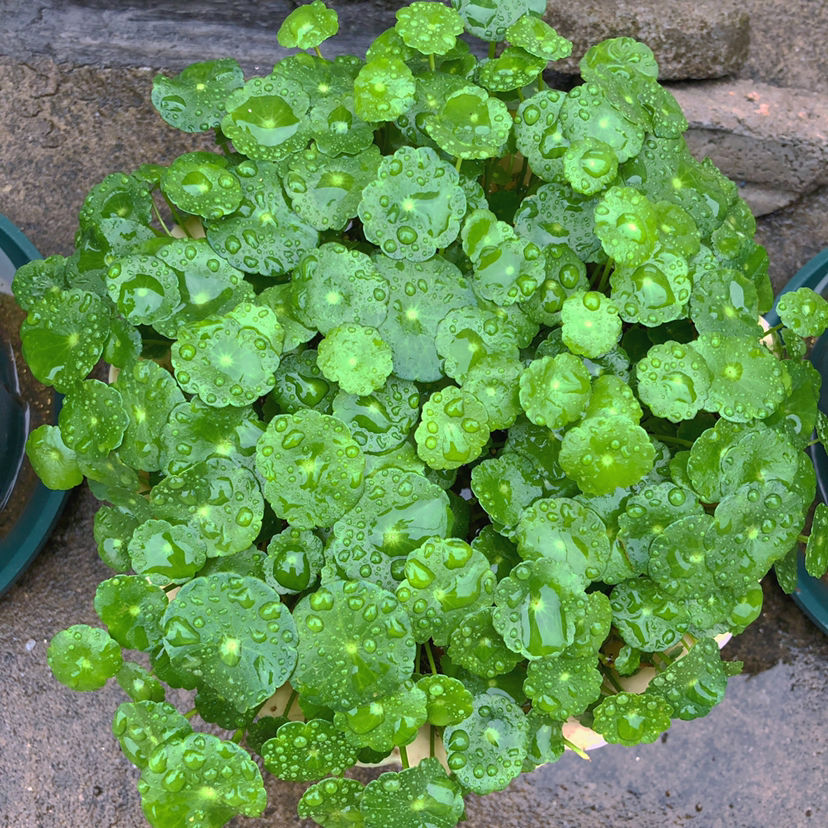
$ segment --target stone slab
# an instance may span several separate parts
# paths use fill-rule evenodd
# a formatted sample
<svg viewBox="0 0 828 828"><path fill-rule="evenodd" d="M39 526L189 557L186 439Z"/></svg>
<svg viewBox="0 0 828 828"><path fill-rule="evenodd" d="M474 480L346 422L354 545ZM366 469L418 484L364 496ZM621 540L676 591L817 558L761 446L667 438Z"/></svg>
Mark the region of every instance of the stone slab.
<svg viewBox="0 0 828 828"><path fill-rule="evenodd" d="M752 4L733 0L701 0L674 2L657 0L548 0L545 19L561 34L574 42L572 57L555 65L559 71L577 74L579 60L591 45L603 39L620 36L630 36L647 43L654 52L659 63L661 80L717 78L737 73L747 57L750 37L750 17L747 9Z"/></svg>
<svg viewBox="0 0 828 828"><path fill-rule="evenodd" d="M803 194L828 183L828 95L801 89L781 88L746 80L677 85L671 89L685 113L690 124L686 137L690 149L698 157L709 156L729 177L756 185Z"/></svg>

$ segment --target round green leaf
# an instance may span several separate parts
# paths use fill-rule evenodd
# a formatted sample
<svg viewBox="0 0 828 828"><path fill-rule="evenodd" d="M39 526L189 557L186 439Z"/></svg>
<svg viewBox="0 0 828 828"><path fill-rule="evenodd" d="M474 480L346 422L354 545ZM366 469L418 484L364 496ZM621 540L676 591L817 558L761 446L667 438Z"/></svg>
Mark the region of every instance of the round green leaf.
<svg viewBox="0 0 828 828"><path fill-rule="evenodd" d="M47 488L54 490L67 490L82 483L83 475L78 466L75 452L64 445L59 427L50 425L41 425L30 433L27 439L25 451L34 471Z"/></svg>
<svg viewBox="0 0 828 828"><path fill-rule="evenodd" d="M507 30L522 17L530 13L541 15L546 11L545 0L452 0L452 6L457 9L465 21L467 32L486 41L501 41L505 39Z"/></svg>
<svg viewBox="0 0 828 828"><path fill-rule="evenodd" d="M723 418L735 422L746 422L752 419L763 419L771 414L785 397L790 379L783 363L756 341L745 340L737 337L713 334L699 337L692 345L693 349L701 355L711 372L712 380L704 406L706 410L719 412Z"/></svg>
<svg viewBox="0 0 828 828"><path fill-rule="evenodd" d="M451 635L448 652L452 660L472 673L487 679L510 672L523 657L506 646L500 634L495 628L492 621L493 608L484 608L468 615L456 628Z"/></svg>
<svg viewBox="0 0 828 828"><path fill-rule="evenodd" d="M120 393L116 389L97 380L84 380L65 399L59 415L59 425L64 444L77 454L83 454L93 458L103 458L121 443L124 432L128 424L128 417L123 405Z"/></svg>
<svg viewBox="0 0 828 828"><path fill-rule="evenodd" d="M184 397L171 374L152 360L138 360L120 371L113 386L120 394L129 419L118 453L124 462L137 469L155 471L161 468L161 433L174 407L183 403Z"/></svg>
<svg viewBox="0 0 828 828"><path fill-rule="evenodd" d="M530 14L525 14L506 29L506 39L514 45L522 48L528 52L547 61L553 61L566 58L571 54L573 46L572 42L560 36L554 29L541 19Z"/></svg>
<svg viewBox="0 0 828 828"><path fill-rule="evenodd" d="M478 82L487 89L493 92L506 92L522 88L534 82L538 76L546 67L547 63L546 59L537 57L518 46L507 46L498 56L487 60L482 63L477 73Z"/></svg>
<svg viewBox="0 0 828 828"><path fill-rule="evenodd" d="M82 290L74 289L65 291L50 291L32 304L20 332L23 356L36 379L62 393L69 391L77 382L87 376L99 359L109 333L109 312L100 297Z"/></svg>
<svg viewBox="0 0 828 828"><path fill-rule="evenodd" d="M587 603L576 579L562 570L558 562L545 558L519 563L507 577L500 581L495 591L495 607L492 617L493 625L510 649L532 659L560 653L574 641L576 619L586 611Z"/></svg>
<svg viewBox="0 0 828 828"><path fill-rule="evenodd" d="M193 63L173 78L158 74L153 80L152 103L166 122L186 132L202 132L219 125L225 113L225 100L232 91L242 86L244 82L243 72L235 59L225 59Z"/></svg>
<svg viewBox="0 0 828 828"><path fill-rule="evenodd" d="M593 727L607 742L629 746L655 742L662 732L668 730L671 724L672 706L662 698L623 692L616 695L605 698L595 710Z"/></svg>
<svg viewBox="0 0 828 828"><path fill-rule="evenodd" d="M61 631L51 638L47 652L47 660L54 677L65 686L77 691L90 691L100 689L121 668L123 660L120 645L104 630L79 623Z"/></svg>
<svg viewBox="0 0 828 828"><path fill-rule="evenodd" d="M288 610L280 603L278 593L256 578L236 576L230 573L217 573L209 576L194 578L181 588L164 614L164 644L174 666L187 671L228 700L239 711L251 710L269 698L291 673L296 662L296 628Z"/></svg>
<svg viewBox="0 0 828 828"><path fill-rule="evenodd" d="M333 581L300 600L293 612L299 635L297 666L291 679L292 685L312 702L329 706L337 710L348 710L394 692L412 673L416 648L407 614L392 593L372 584L358 581Z"/></svg>
<svg viewBox="0 0 828 828"><path fill-rule="evenodd" d="M572 143L565 151L563 157L563 165L564 175L574 190L585 195L593 195L604 189L616 178L618 170L618 159L612 147L597 138L585 137Z"/></svg>
<svg viewBox="0 0 828 828"><path fill-rule="evenodd" d="M636 367L639 397L657 417L663 417L673 422L692 419L706 403L711 377L707 364L693 348L674 341L669 341L652 347Z"/></svg>
<svg viewBox="0 0 828 828"><path fill-rule="evenodd" d="M560 455L560 464L568 476L577 483L583 493L596 495L609 494L619 487L628 487L638 482L652 469L655 458L655 449L645 430L625 416L591 418L571 429L564 435Z"/></svg>
<svg viewBox="0 0 828 828"><path fill-rule="evenodd" d="M454 10L436 2L414 2L396 12L395 30L407 46L425 55L439 54L444 55L452 49L456 42L456 36L462 33L464 29L463 18Z"/></svg>
<svg viewBox="0 0 828 828"><path fill-rule="evenodd" d="M564 137L558 118L566 97L566 93L556 90L543 90L531 96L521 103L516 113L514 130L517 148L528 161L533 173L546 182L564 180L563 158L570 142Z"/></svg>
<svg viewBox="0 0 828 828"><path fill-rule="evenodd" d="M237 814L253 817L261 815L266 807L266 794L259 769L246 751L234 742L223 741L207 733L192 733L186 736L171 739L158 747L149 757L138 784L144 815L152 826L200 825L204 828L219 828Z"/></svg>
<svg viewBox="0 0 828 828"><path fill-rule="evenodd" d="M433 469L453 469L469 463L479 456L489 437L488 421L485 407L470 393L454 386L447 386L443 390L433 393L423 406L421 421L415 432L418 455Z"/></svg>
<svg viewBox="0 0 828 828"><path fill-rule="evenodd" d="M291 721L282 725L276 735L263 744L262 752L265 768L276 777L288 781L314 781L329 775L339 775L356 763L358 751L333 724L322 719L312 719L306 722Z"/></svg>
<svg viewBox="0 0 828 828"><path fill-rule="evenodd" d="M361 828L364 824L364 817L359 808L362 796L363 786L359 781L348 778L335 778L324 780L308 788L297 803L297 814L304 819L311 819L324 828Z"/></svg>
<svg viewBox="0 0 828 828"><path fill-rule="evenodd" d="M202 152L194 152L179 156L166 170L161 181L161 189L169 200L183 211L210 219L219 218L234 212L240 206L242 195L241 186L237 177L227 169L227 160L224 156Z"/></svg>
<svg viewBox="0 0 828 828"><path fill-rule="evenodd" d="M424 128L429 137L446 153L459 159L475 159L495 157L506 142L511 128L511 116L505 104L497 98L489 95L486 90L469 83L450 93L436 111L427 115L423 121Z"/></svg>
<svg viewBox="0 0 828 828"><path fill-rule="evenodd" d="M168 318L180 302L180 294L178 288L178 279L176 273L160 259L152 255L137 254L121 258L108 269L106 277L106 286L110 297L124 316L134 324L150 324Z"/></svg>
<svg viewBox="0 0 828 828"><path fill-rule="evenodd" d="M107 627L110 635L124 648L148 651L159 644L163 635L161 621L168 602L164 591L137 575L120 575L100 582L96 590L94 602L95 612Z"/></svg>
<svg viewBox="0 0 828 828"><path fill-rule="evenodd" d="M590 378L589 373L579 358L571 354L561 354L554 357L544 357L531 362L520 377L520 402L529 419L535 424L552 429L559 428L579 418L587 404L590 392Z"/></svg>
<svg viewBox="0 0 828 828"><path fill-rule="evenodd" d="M359 396L340 391L333 401L333 414L347 424L355 441L367 452L385 452L399 446L413 427L419 415L419 393L415 383L392 376L388 377L384 386L366 395Z"/></svg>
<svg viewBox="0 0 828 828"><path fill-rule="evenodd" d="M425 692L407 679L396 692L348 710L335 712L333 720L335 726L351 744L359 748L366 747L381 752L389 751L396 745L403 746L411 743L427 719Z"/></svg>
<svg viewBox="0 0 828 828"><path fill-rule="evenodd" d="M784 324L800 336L807 337L815 337L820 336L828 325L828 302L820 295L808 288L799 288L798 290L785 293L779 300L777 307L777 312Z"/></svg>
<svg viewBox="0 0 828 828"><path fill-rule="evenodd" d="M529 662L523 690L532 701L533 707L544 712L556 721L564 721L570 717L579 715L585 711L588 705L599 698L601 686L603 682L603 674L599 671L594 657L573 658L561 655Z"/></svg>
<svg viewBox="0 0 828 828"><path fill-rule="evenodd" d="M129 543L129 554L134 571L146 577L151 583L161 586L171 583L183 583L191 579L204 565L207 555L207 543L198 531L186 524L173 525L164 520L149 520L136 528Z"/></svg>
<svg viewBox="0 0 828 828"><path fill-rule="evenodd" d="M302 324L326 334L335 327L350 323L371 327L380 327L388 312L389 288L387 279L377 269L365 253L347 248L336 241L323 245L304 256L294 272L291 284L293 304L297 317Z"/></svg>
<svg viewBox="0 0 828 828"><path fill-rule="evenodd" d="M320 0L314 1L294 9L284 20L277 33L277 39L280 45L285 48L313 49L318 47L323 42L337 33L339 29L338 16L335 10L329 8Z"/></svg>
<svg viewBox="0 0 828 828"><path fill-rule="evenodd" d="M643 264L654 252L658 231L658 217L652 205L644 194L630 187L611 187L601 198L595 210L595 232L608 256L620 264L633 267Z"/></svg>
<svg viewBox="0 0 828 828"><path fill-rule="evenodd" d="M397 588L396 596L411 618L415 641L422 642L432 639L439 646L447 645L450 634L468 613L491 604L496 581L486 556L458 538L432 538L408 554L404 570L405 578Z"/></svg>
<svg viewBox="0 0 828 828"><path fill-rule="evenodd" d="M317 526L330 526L356 503L362 491L365 460L362 451L343 422L334 417L306 409L293 414L274 416L257 444L256 467L264 482L264 493L277 515L300 528L313 528Z"/></svg>
<svg viewBox="0 0 828 828"><path fill-rule="evenodd" d="M631 646L646 652L662 651L677 644L688 627L687 613L652 581L645 577L626 581L614 587L610 597L613 614L613 622L625 642Z"/></svg>
<svg viewBox="0 0 828 828"><path fill-rule="evenodd" d="M306 115L310 102L308 97L298 84L281 77L272 75L264 78L259 77L251 78L243 87L232 92L225 102L227 113L221 121L221 130L233 143L236 150L251 159L263 161L277 161L306 147L311 136Z"/></svg>
<svg viewBox="0 0 828 828"><path fill-rule="evenodd" d="M273 537L267 547L267 558L263 564L265 581L280 594L294 594L304 591L315 582L323 563L322 541L310 531L289 527Z"/></svg>
<svg viewBox="0 0 828 828"><path fill-rule="evenodd" d="M341 231L356 216L363 189L376 178L381 159L380 149L372 145L355 155L341 155L335 158L327 156L314 147L293 156L284 180L285 188L294 209L300 216L318 230L332 229Z"/></svg>
<svg viewBox="0 0 828 828"><path fill-rule="evenodd" d="M148 760L156 748L168 741L184 737L193 731L189 722L172 704L150 700L121 703L113 717L112 732L120 743L121 749L127 759L139 768L145 768Z"/></svg>
<svg viewBox="0 0 828 828"><path fill-rule="evenodd" d="M146 701L163 702L165 698L164 686L156 679L142 666L133 662L124 662L122 666L116 675L116 679L119 685L132 701Z"/></svg>
<svg viewBox="0 0 828 828"><path fill-rule="evenodd" d="M279 169L275 164L260 160L245 160L232 169L242 185L242 199L238 209L232 214L205 222L207 238L213 250L232 265L242 271L258 273L268 276L279 276L293 269L305 253L315 248L318 242L317 230L290 208L284 197Z"/></svg>
<svg viewBox="0 0 828 828"><path fill-rule="evenodd" d="M180 473L163 478L152 490L150 501L156 517L175 523L190 522L208 545L207 552L209 556L229 555L247 549L257 536L261 527L264 505L258 482L251 471L225 458L212 457L187 468Z"/></svg>
<svg viewBox="0 0 828 828"><path fill-rule="evenodd" d="M504 696L486 693L474 697L474 710L468 718L459 724L446 728L444 735L448 764L460 783L473 792L482 795L505 789L511 781L521 773L523 762L527 754L528 722L521 708Z"/></svg>
<svg viewBox="0 0 828 828"><path fill-rule="evenodd" d="M183 326L179 329L177 341L173 344L171 358L176 378L183 389L198 396L208 405L220 408L229 405L239 407L249 405L273 388L284 335L275 313L268 307L244 303L223 317L214 316Z"/></svg>
<svg viewBox="0 0 828 828"><path fill-rule="evenodd" d="M391 121L403 114L414 102L416 88L412 72L402 60L393 56L372 56L360 70L354 82L354 104L356 115L366 122Z"/></svg>
<svg viewBox="0 0 828 828"><path fill-rule="evenodd" d="M381 162L376 180L364 189L358 211L366 238L381 249L383 253L392 258L419 262L429 259L441 248L451 243L459 234L460 224L467 207L465 194L459 183L459 175L453 167L440 159L436 152L428 147L413 148L405 145Z"/></svg>
<svg viewBox="0 0 828 828"><path fill-rule="evenodd" d="M620 337L622 324L618 314L618 308L604 295L595 291L582 292L578 291L564 300L561 310L562 332L563 342L573 353L592 358L603 356L614 348Z"/></svg>
<svg viewBox="0 0 828 828"><path fill-rule="evenodd" d="M461 790L457 783L449 777L437 759L425 758L416 767L404 769L400 772L386 772L365 787L360 805L360 809L364 816L366 828L420 828L427 825L431 828L453 828L464 813L464 805Z"/></svg>
<svg viewBox="0 0 828 828"><path fill-rule="evenodd" d="M168 474L180 473L189 466L215 455L234 460L252 469L254 462L255 446L264 429L264 425L257 418L252 408L230 407L219 409L208 405L196 397L188 402L179 403L170 412L168 422L163 426L160 437L160 461L162 469Z"/></svg>
<svg viewBox="0 0 828 828"><path fill-rule="evenodd" d="M473 711L473 696L458 679L443 675L426 675L417 682L417 688L423 691L426 695L428 722L434 726L443 727L458 724L467 718Z"/></svg>
<svg viewBox="0 0 828 828"><path fill-rule="evenodd" d="M324 376L332 381L337 382L343 391L350 394L365 395L383 387L393 368L392 352L390 346L382 340L376 329L353 324L348 324L331 328L325 337L319 344L317 362Z"/></svg>
<svg viewBox="0 0 828 828"><path fill-rule="evenodd" d="M538 499L521 513L515 533L518 551L523 559L541 559L554 561L562 572L569 577L574 576L583 586L600 578L609 560L610 548L606 526L596 513L570 498L553 498Z"/></svg>

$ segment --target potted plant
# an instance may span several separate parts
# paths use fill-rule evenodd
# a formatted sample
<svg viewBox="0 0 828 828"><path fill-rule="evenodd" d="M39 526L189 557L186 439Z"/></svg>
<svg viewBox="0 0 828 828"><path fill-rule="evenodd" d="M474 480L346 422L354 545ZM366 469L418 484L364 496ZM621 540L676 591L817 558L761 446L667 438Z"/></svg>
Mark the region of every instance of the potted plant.
<svg viewBox="0 0 828 828"><path fill-rule="evenodd" d="M463 817L465 793L485 794L593 739L630 745L653 741L676 720L710 713L740 665L722 660L715 638L740 632L760 614L763 575L791 567L815 491L813 466L805 451L817 419L818 378L804 359L806 341L827 325L828 303L806 289L779 302L780 325L768 332L757 321L773 305L765 252L753 239L755 222L732 181L686 151L683 113L657 79L657 65L648 47L626 37L600 42L580 61L584 83L567 92L548 88L542 72L572 46L541 20L538 0L482 5L415 2L371 46L365 57L323 57L324 41L337 32L337 15L317 0L290 13L277 35L282 46L301 49L264 76L245 80L235 60L208 61L155 81L151 99L165 121L187 132L215 132L216 148L104 178L83 202L74 255L33 262L17 271L13 290L28 315L20 335L34 375L66 396L57 425L37 428L27 443L30 461L48 486L64 490L85 479L102 504L93 527L102 559L116 572L97 588L93 603L105 629L76 625L55 635L47 655L56 678L78 691L95 690L114 677L130 698L115 711L113 732L136 767L145 816L153 826L221 825L237 814L262 814L266 801L260 767L284 780L311 782L297 810L323 826L451 826ZM355 763L380 763L396 750L403 767L365 785L342 774ZM819 505L806 551L813 571L826 567L826 507ZM165 701L165 686L195 691L192 709L183 713ZM488 41L489 57L478 61L462 34ZM101 358L115 368L108 383L89 376ZM196 715L229 738L192 727Z"/></svg>

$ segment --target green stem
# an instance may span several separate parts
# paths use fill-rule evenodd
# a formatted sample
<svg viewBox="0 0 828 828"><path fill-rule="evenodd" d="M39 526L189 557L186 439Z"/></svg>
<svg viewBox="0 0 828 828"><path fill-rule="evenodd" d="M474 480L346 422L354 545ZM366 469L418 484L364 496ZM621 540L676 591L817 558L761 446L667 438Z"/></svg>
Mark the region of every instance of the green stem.
<svg viewBox="0 0 828 828"><path fill-rule="evenodd" d="M803 544L807 545L807 544L809 540L809 536L807 536L800 534L798 537L798 541Z"/></svg>
<svg viewBox="0 0 828 828"><path fill-rule="evenodd" d="M424 647L431 671L433 675L437 675L437 670L434 659L430 644L428 641L425 641Z"/></svg>
<svg viewBox="0 0 828 828"><path fill-rule="evenodd" d="M298 696L298 692L293 688L287 703L282 715L288 717L289 712Z"/></svg>
<svg viewBox="0 0 828 828"><path fill-rule="evenodd" d="M164 231L167 236L172 236L171 232L164 221L156 204L153 202L152 206L154 214Z"/></svg>
<svg viewBox="0 0 828 828"><path fill-rule="evenodd" d="M404 745L399 747L402 766L405 769L409 768L410 766L406 748Z"/></svg>
<svg viewBox="0 0 828 828"><path fill-rule="evenodd" d="M459 174L459 171L460 173L463 158L458 157L457 159L456 157L455 168Z"/></svg>
<svg viewBox="0 0 828 828"><path fill-rule="evenodd" d="M650 436L661 441L669 444L671 443L688 449L692 448L693 444L691 441L669 435L655 434L651 434Z"/></svg>
<svg viewBox="0 0 828 828"><path fill-rule="evenodd" d="M605 670L603 674L605 678L610 684L616 692L624 692L623 688L615 678L610 670Z"/></svg>
<svg viewBox="0 0 828 828"><path fill-rule="evenodd" d="M528 158L524 156L518 179L519 184L518 187L518 196L522 197L528 188L525 180L528 169Z"/></svg>
<svg viewBox="0 0 828 828"><path fill-rule="evenodd" d="M537 83L537 87L538 91L543 91L544 87L545 83L544 85L543 73L542 72L538 74Z"/></svg>
<svg viewBox="0 0 828 828"><path fill-rule="evenodd" d="M315 52L318 57L324 59L323 55L319 47L320 46L315 46L314 49Z"/></svg>
<svg viewBox="0 0 828 828"><path fill-rule="evenodd" d="M563 741L566 746L567 747L578 755L583 759L590 762L590 758L586 752L581 748L569 740L563 737Z"/></svg>
<svg viewBox="0 0 828 828"><path fill-rule="evenodd" d="M430 69L432 72L436 72L436 65L434 55L433 53L428 55L429 65Z"/></svg>
<svg viewBox="0 0 828 828"><path fill-rule="evenodd" d="M166 195L165 194L164 198L171 212L173 218L176 224L181 228L183 232L189 236L184 225L184 220L179 212Z"/></svg>
<svg viewBox="0 0 828 828"><path fill-rule="evenodd" d="M613 269L615 264L614 260L610 257L607 261L601 275L599 283L596 289L599 292L603 292Z"/></svg>
<svg viewBox="0 0 828 828"><path fill-rule="evenodd" d="M494 59L496 55L496 42L489 42L488 53L488 59Z"/></svg>
<svg viewBox="0 0 828 828"><path fill-rule="evenodd" d="M780 330L784 327L784 323L780 323L775 326L771 327L766 330L764 330L760 337L760 339L764 338L769 335L773 334Z"/></svg>
<svg viewBox="0 0 828 828"><path fill-rule="evenodd" d="M231 736L231 741L239 744L242 740L245 732L245 728L240 728Z"/></svg>
<svg viewBox="0 0 828 828"><path fill-rule="evenodd" d="M198 709L194 708L189 711L188 712L183 714L184 718L189 719L191 719L197 712L197 710Z"/></svg>
<svg viewBox="0 0 828 828"><path fill-rule="evenodd" d="M521 102L525 101L525 96L522 90L523 89L518 88L516 91L518 97Z"/></svg>
<svg viewBox="0 0 828 828"><path fill-rule="evenodd" d="M429 728L430 755L430 757L435 757L435 730L433 725L430 725Z"/></svg>

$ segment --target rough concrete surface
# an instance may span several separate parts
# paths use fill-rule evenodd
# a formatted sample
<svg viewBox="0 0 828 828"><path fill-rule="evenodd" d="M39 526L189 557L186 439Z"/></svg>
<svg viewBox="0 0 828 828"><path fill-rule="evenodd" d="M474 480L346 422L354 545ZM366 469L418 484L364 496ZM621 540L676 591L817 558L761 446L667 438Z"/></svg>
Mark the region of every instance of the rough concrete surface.
<svg viewBox="0 0 828 828"><path fill-rule="evenodd" d="M589 765L572 755L514 783L506 792L468 802L469 828L527 828L634 825L643 828L670 826L755 828L828 824L828 802L824 783L827 640L770 581L761 619L725 650L728 658L745 659L746 674L733 680L726 699L706 720L676 723L662 742L635 750L611 746L594 753ZM0 0L0 139L0 211L20 226L45 255L70 252L78 209L89 186L113 170L130 169L146 161L163 161L206 143L204 138L184 136L163 124L148 103L153 72L181 69L181 53L199 51L186 45L210 22L244 41L268 12L262 5L212 2L212 18L199 20L199 3L73 3ZM0 828L137 828L142 825L134 772L108 731L113 710L125 697L115 684L94 694L76 694L55 684L45 664L45 645L56 631L72 623L98 623L91 606L94 588L110 572L98 561L92 536L93 497L84 488L72 494L61 522L36 563L0 602ZM824 46L828 39L828 8L822 0L746 0L740 6L751 15L753 34L742 78L828 94ZM158 9L192 16L177 28L178 55L162 37L135 38L127 63L109 61L112 54L90 22L82 46L55 37L56 29L39 29L50 8L65 12L84 6L94 21L105 9L141 11L148 27ZM759 222L759 240L768 246L777 289L828 242L828 188L823 187ZM302 788L269 780L269 809L262 820L235 820L234 827L302 825L293 813ZM369 3L378 26L392 25L396 3ZM118 21L101 30L110 38L118 36ZM352 21L354 42L369 37ZM342 12L361 3L331 2ZM364 780L376 772L359 771Z"/></svg>
<svg viewBox="0 0 828 828"><path fill-rule="evenodd" d="M562 71L578 73L578 61L592 44L602 39L621 36L630 36L648 43L659 63L661 79L668 80L717 78L737 73L747 58L750 35L750 19L746 4L737 0L696 0L692 2L672 2L667 10L664 0L572 0L547 0L546 21L574 43L572 57L555 65Z"/></svg>

